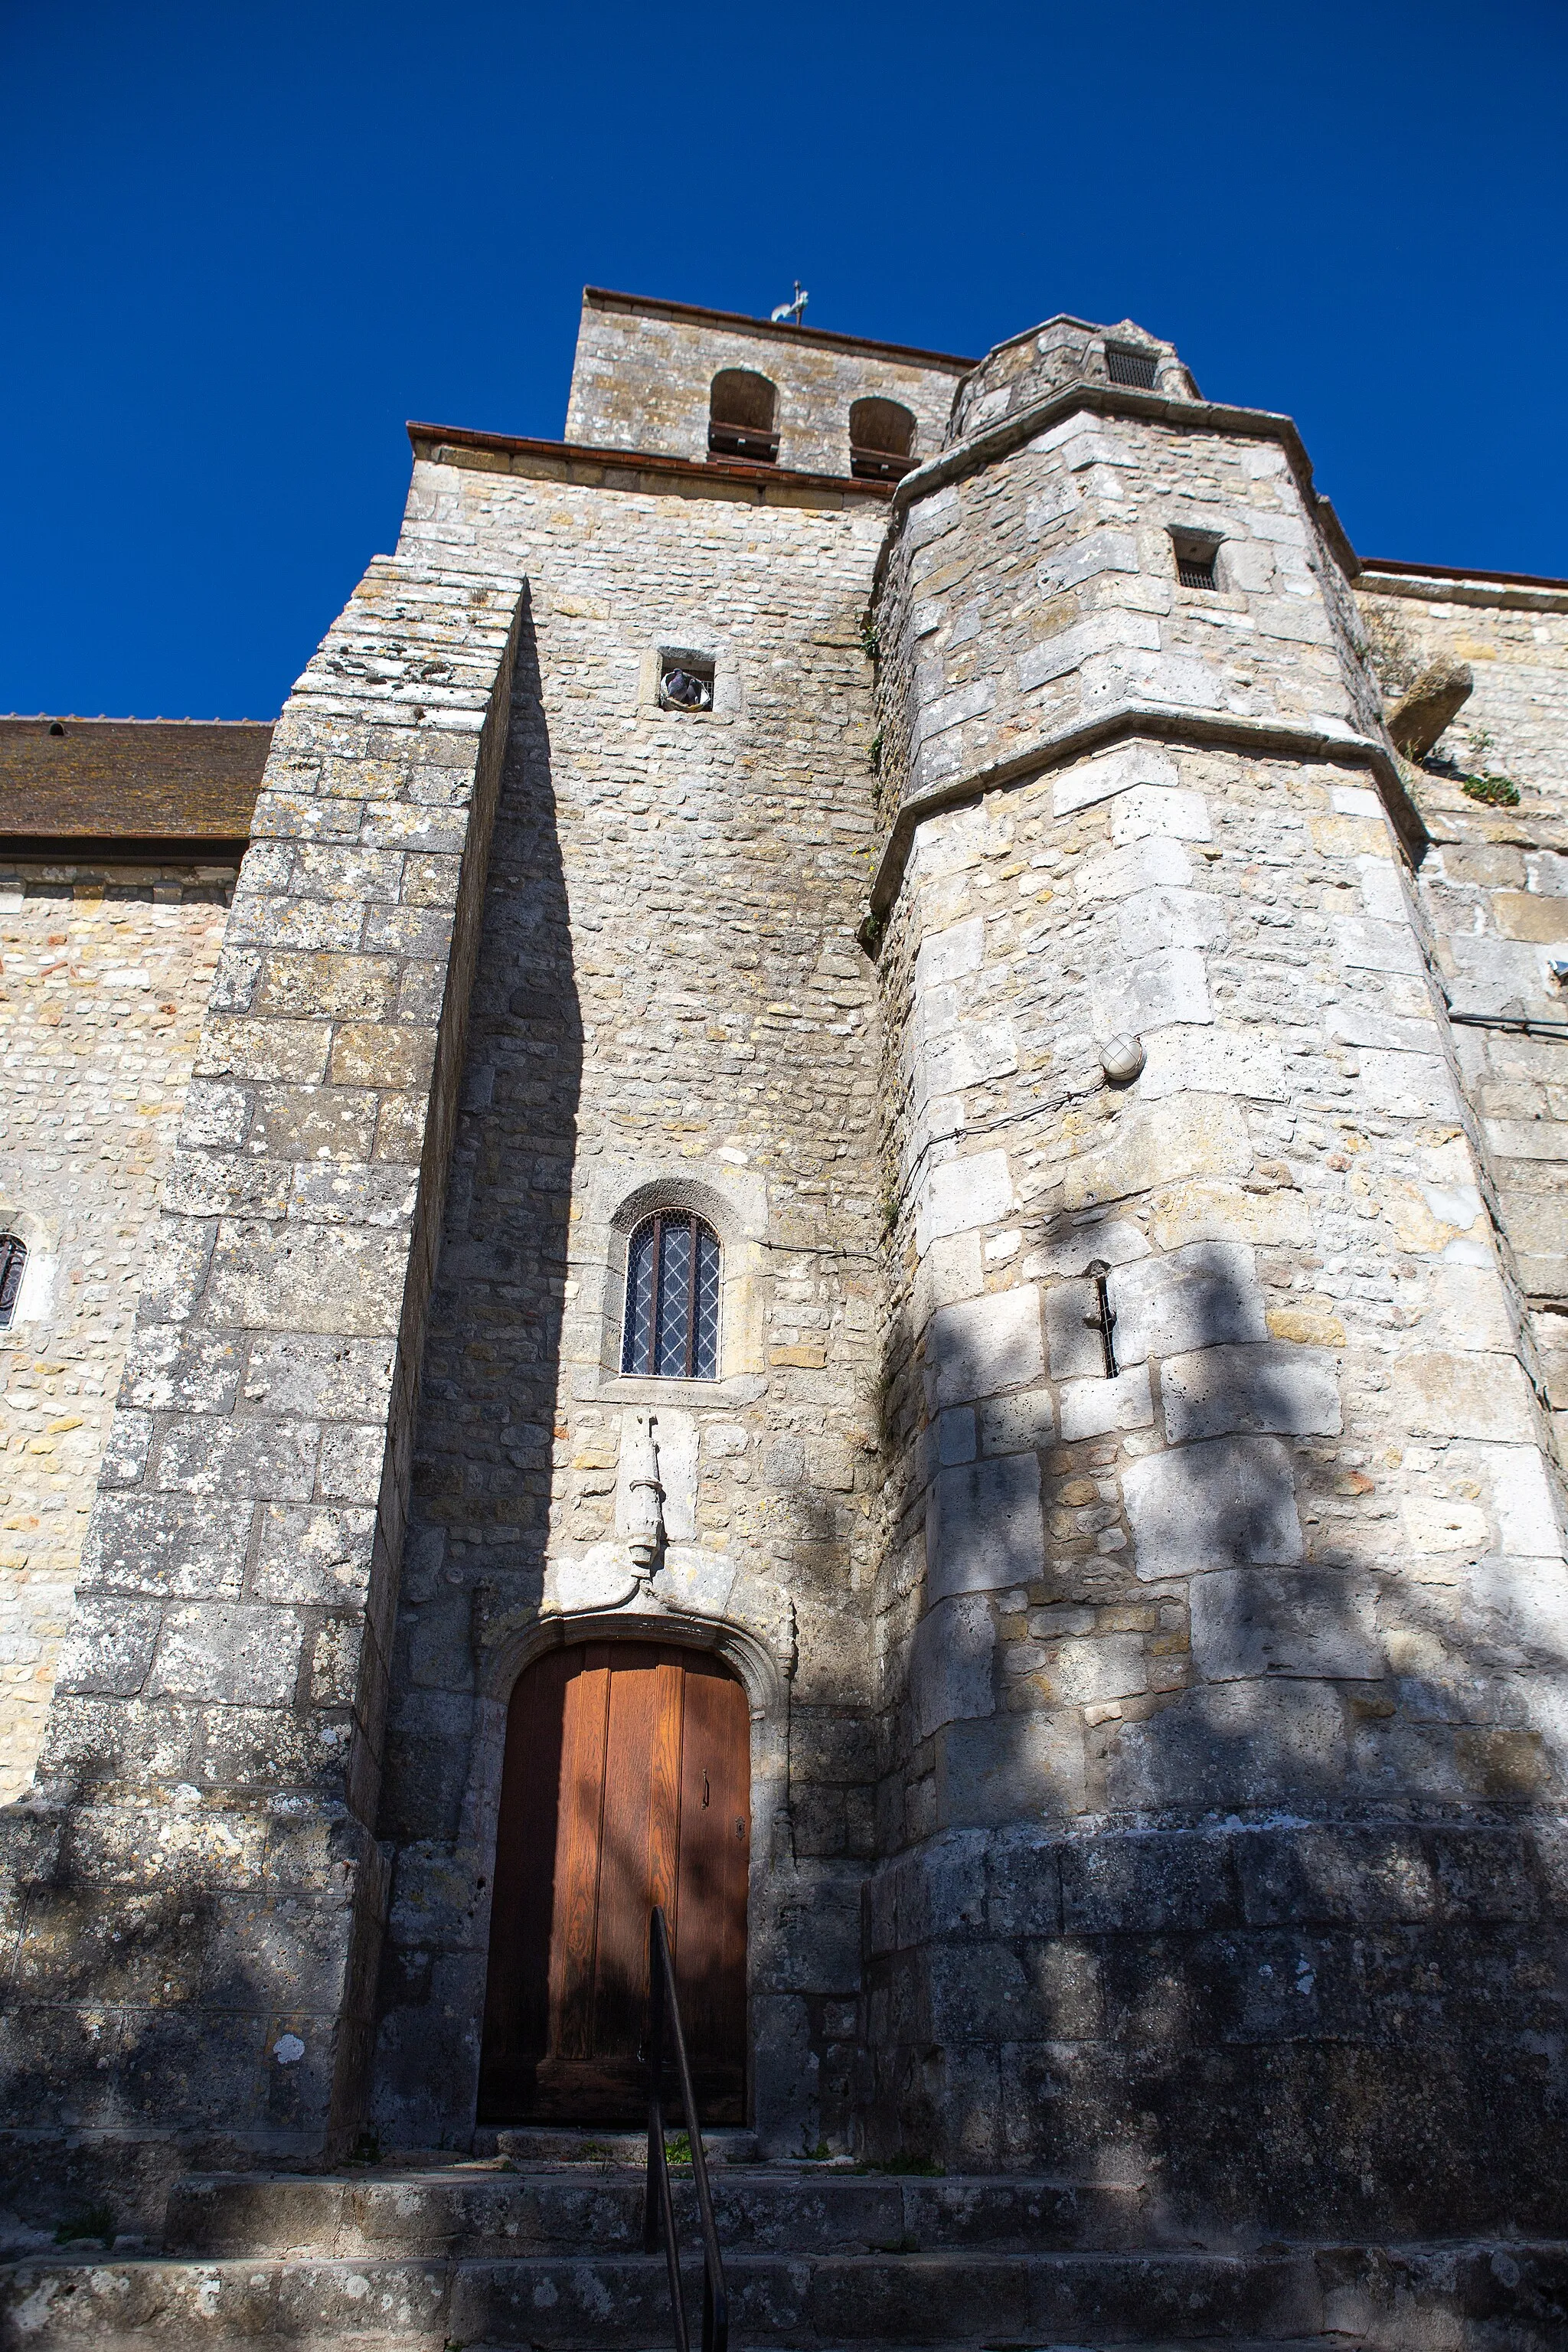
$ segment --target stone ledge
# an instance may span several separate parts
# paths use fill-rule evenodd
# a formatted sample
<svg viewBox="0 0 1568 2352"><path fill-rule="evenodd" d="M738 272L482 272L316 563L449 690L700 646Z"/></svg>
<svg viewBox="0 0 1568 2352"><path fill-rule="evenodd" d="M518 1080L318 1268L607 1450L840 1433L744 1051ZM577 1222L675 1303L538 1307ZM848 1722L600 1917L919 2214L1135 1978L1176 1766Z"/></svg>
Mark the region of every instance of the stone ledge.
<svg viewBox="0 0 1568 2352"><path fill-rule="evenodd" d="M694 460L655 453L485 433L410 421L406 428L416 459L563 482L581 487L637 490L662 485L688 493L731 499L751 496L762 503L840 504L847 499L886 503L892 494L892 484L857 478L799 473L766 465Z"/></svg>
<svg viewBox="0 0 1568 2352"><path fill-rule="evenodd" d="M1081 383L1021 411L937 456L904 476L892 490L893 519L900 521L913 502L954 480L1007 457L1068 415L1079 412L1125 416L1177 428L1278 441L1284 448L1309 511L1318 522L1341 569L1353 582L1360 563L1330 501L1313 488L1311 462L1293 419L1282 415L1120 386ZM891 543L891 532L879 558L872 591L873 604L880 587Z"/></svg>
<svg viewBox="0 0 1568 2352"><path fill-rule="evenodd" d="M1429 839L1391 751L1373 738L1163 705L1124 704L1108 713L1039 740L1026 749L919 793L900 807L870 886L868 922L861 928L862 943L868 947L898 896L915 833L930 817L1029 782L1131 736L1203 748L1233 749L1253 757L1309 760L1370 770L1412 864L1418 864Z"/></svg>

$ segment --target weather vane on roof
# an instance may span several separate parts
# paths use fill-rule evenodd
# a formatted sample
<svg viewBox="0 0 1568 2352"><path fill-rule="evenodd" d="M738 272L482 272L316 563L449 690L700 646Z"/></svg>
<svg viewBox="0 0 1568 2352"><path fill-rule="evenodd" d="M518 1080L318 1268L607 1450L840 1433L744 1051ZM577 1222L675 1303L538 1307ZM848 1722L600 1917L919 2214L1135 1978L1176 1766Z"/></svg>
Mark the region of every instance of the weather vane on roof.
<svg viewBox="0 0 1568 2352"><path fill-rule="evenodd" d="M804 312L810 297L795 279L793 300L787 301L774 308L771 313L771 321L778 323L793 317L794 321L798 327L803 321Z"/></svg>

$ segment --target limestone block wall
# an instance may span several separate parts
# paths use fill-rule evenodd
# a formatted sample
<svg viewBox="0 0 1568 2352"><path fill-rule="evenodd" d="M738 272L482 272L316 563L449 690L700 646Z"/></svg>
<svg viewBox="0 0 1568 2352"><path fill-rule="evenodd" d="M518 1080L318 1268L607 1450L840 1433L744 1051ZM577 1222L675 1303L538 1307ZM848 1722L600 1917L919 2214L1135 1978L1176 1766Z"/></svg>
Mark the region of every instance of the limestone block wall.
<svg viewBox="0 0 1568 2352"><path fill-rule="evenodd" d="M1471 697L1410 783L1433 846L1420 866L1420 897L1439 982L1455 1014L1454 1039L1465 1091L1479 1118L1495 1210L1529 1310L1540 1372L1560 1422L1568 1406L1568 592L1481 581L1443 581L1381 572L1373 567L1357 586L1371 651L1393 692L1439 655L1468 662L1475 682ZM1457 774L1481 771L1506 774L1521 790L1517 808L1485 807L1459 790Z"/></svg>
<svg viewBox="0 0 1568 2352"><path fill-rule="evenodd" d="M879 612L889 733L901 725L888 797L917 790L883 866L888 1149L902 1276L889 1336L890 1412L903 1445L899 1523L879 1587L879 1648L890 1728L879 1805L885 1865L868 1893L872 2134L981 2165L1029 2158L1151 2180L1173 2221L1281 2227L1303 2210L1426 2228L1551 2206L1539 2167L1563 2114L1552 1912L1568 1724L1568 1570L1545 1438L1407 865L1378 790L1391 766L1368 726L1373 700L1302 484L1274 446L1134 416L1073 420L898 494L912 541L941 502L941 575L889 557ZM1067 740L1101 663L1134 705L1110 749L1042 762L1007 791L976 791L1019 734L1021 664L1047 588L1105 552L1105 499L1074 497L1047 570L1021 556L1048 452L1087 432L1121 451L1115 503L1142 526L1115 554L1115 620L1152 606L1160 634L1129 652L1067 622L1057 740ZM1154 562L1173 525L1204 509L1203 467L1221 563L1260 516L1270 564L1247 590L1192 591L1192 617ZM974 600L973 699L956 712L959 601L994 563L1016 602ZM1118 1037L1138 1042L1140 1067L1113 1084L1103 1055ZM932 793L931 744L970 797ZM1185 718L1163 664L1190 672Z"/></svg>
<svg viewBox="0 0 1568 2352"><path fill-rule="evenodd" d="M232 865L71 866L31 862L0 869L0 1230L19 1233L29 1246L28 1272L15 1319L0 1339L0 1801L10 1801L28 1785L44 1727L100 1459L145 1263L158 1185L171 1151L234 879Z"/></svg>
<svg viewBox="0 0 1568 2352"><path fill-rule="evenodd" d="M568 440L703 460L707 458L710 386L721 369L742 369L766 376L777 388L780 468L845 477L849 473L849 410L856 399L888 398L908 408L917 420L915 455L928 457L942 446L955 387L970 364L967 361L779 326L608 295L589 289L584 296L566 425Z"/></svg>
<svg viewBox="0 0 1568 2352"><path fill-rule="evenodd" d="M770 2146L847 2140L857 2054L860 1886L871 1855L876 1757L868 1641L879 1528L878 1037L873 974L855 939L872 855L870 677L859 626L887 509L879 496L702 494L658 472L587 486L538 457L532 476L420 463L402 544L417 560L522 570L530 583L476 991L466 1089L422 1390L410 1559L396 1640L384 1834L395 1850L375 2112L385 2140L458 2140L472 2127L504 1706L521 1664L539 1640L584 1626L635 1636L677 1622L738 1659L753 1696L752 1949L753 2113ZM661 1202L698 1207L721 1234L725 1271L720 1377L713 1384L619 1376L626 1249L638 1214ZM626 1550L623 1452L630 1415L654 1411L668 1546L651 1593L637 1593ZM671 643L706 653L717 666L712 714L659 709L657 652Z"/></svg>
<svg viewBox="0 0 1568 2352"><path fill-rule="evenodd" d="M965 380L954 402L949 442L956 442L996 425L1052 394L1085 382L1105 386L1110 382L1108 346L1136 354L1152 366L1155 390L1174 398L1197 399L1197 388L1174 349L1130 320L1112 329L1059 315L995 347Z"/></svg>
<svg viewBox="0 0 1568 2352"><path fill-rule="evenodd" d="M412 1404L446 1173L515 637L518 582L392 561L375 563L315 657L280 719L225 938L108 1444L34 1797L0 1817L5 1849L7 2201L110 2184L117 2215L153 2214L169 2173L193 2161L307 2158L342 2147L357 2126L384 1885L375 1839L389 1646L406 1504Z"/></svg>
<svg viewBox="0 0 1568 2352"><path fill-rule="evenodd" d="M1157 419L1068 406L1002 463L905 480L894 499L905 520L890 545L880 609L900 621L885 627L884 769L909 800L995 765L1010 765L1074 730L1108 723L1140 704L1352 736L1376 723L1376 698L1336 623L1344 589L1288 448L1257 419L1257 435L1207 429L1202 406L1169 400ZM1217 589L1184 588L1176 577L1176 533L1217 545Z"/></svg>

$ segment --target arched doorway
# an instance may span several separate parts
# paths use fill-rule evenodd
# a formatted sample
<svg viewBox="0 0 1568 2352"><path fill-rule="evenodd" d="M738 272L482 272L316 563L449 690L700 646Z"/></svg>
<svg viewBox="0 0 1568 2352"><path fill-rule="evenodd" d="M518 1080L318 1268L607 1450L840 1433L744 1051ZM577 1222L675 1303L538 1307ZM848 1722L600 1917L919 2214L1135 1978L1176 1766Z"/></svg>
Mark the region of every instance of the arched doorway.
<svg viewBox="0 0 1568 2352"><path fill-rule="evenodd" d="M742 1686L715 1657L683 1646L614 1640L553 1650L524 1670L510 1702L498 1835L479 2112L481 2122L640 2122L646 2114L647 2084L641 2056L647 2013L648 1917L652 1903L663 1903L671 1929L682 2011L703 2123L744 2121L746 1916L750 1837L749 1706Z"/></svg>

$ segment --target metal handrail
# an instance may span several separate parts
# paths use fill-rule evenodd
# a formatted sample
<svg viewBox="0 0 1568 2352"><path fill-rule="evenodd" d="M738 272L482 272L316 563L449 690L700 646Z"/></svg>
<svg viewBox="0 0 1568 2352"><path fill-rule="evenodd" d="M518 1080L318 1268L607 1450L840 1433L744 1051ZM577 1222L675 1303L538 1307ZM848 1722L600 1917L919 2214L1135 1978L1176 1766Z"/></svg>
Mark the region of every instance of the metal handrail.
<svg viewBox="0 0 1568 2352"><path fill-rule="evenodd" d="M704 2256L701 2352L727 2352L729 2327L727 2294L664 1912L657 1904L651 1910L649 1932L649 2101L647 2172L644 2222L644 2251L656 2252L662 2221L667 2266L672 2302L677 2352L690 2352L665 2137L663 2086L666 2033L670 2042L690 2148Z"/></svg>

